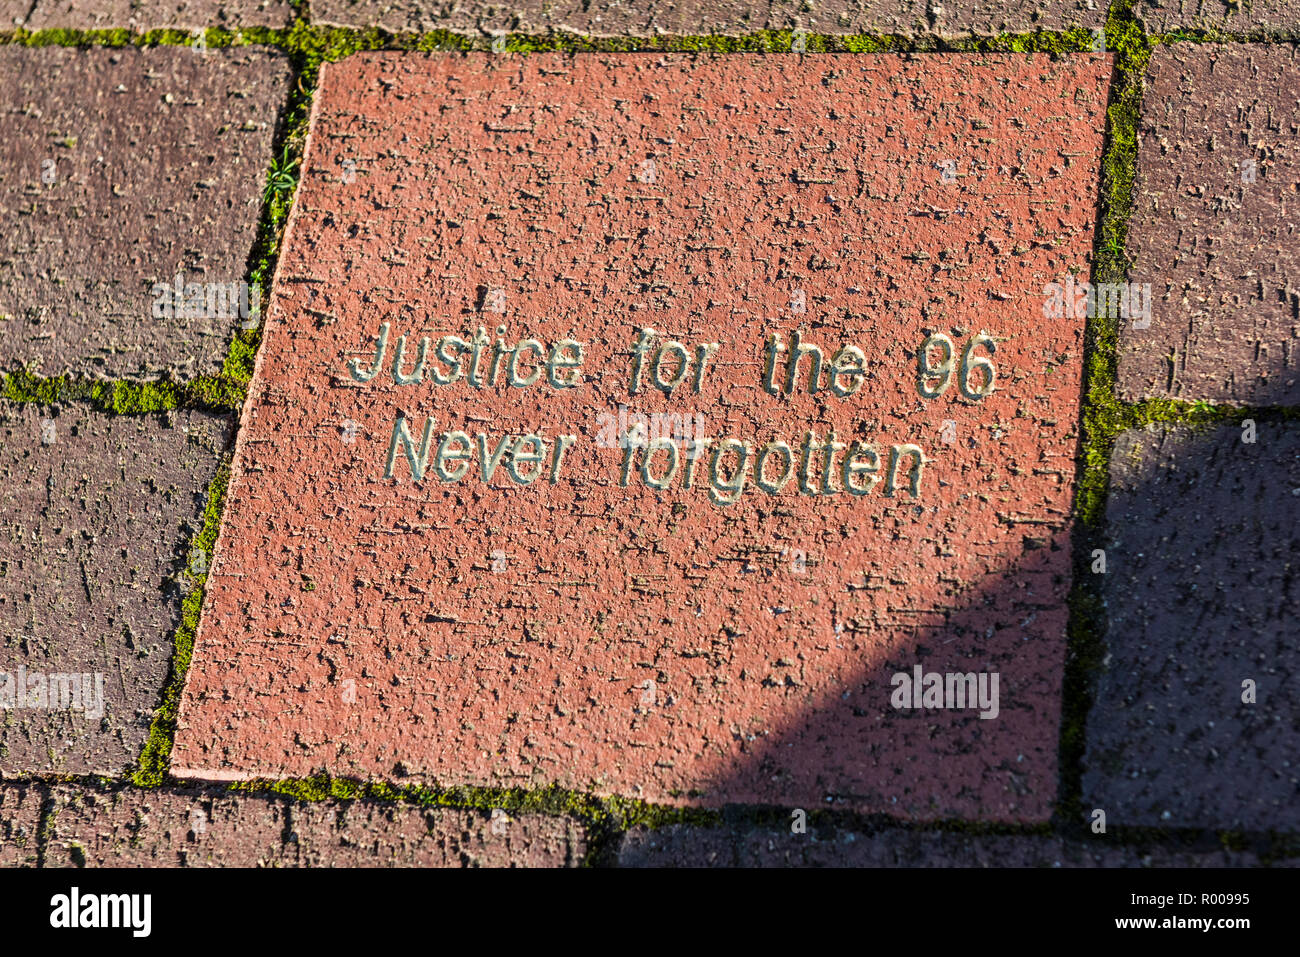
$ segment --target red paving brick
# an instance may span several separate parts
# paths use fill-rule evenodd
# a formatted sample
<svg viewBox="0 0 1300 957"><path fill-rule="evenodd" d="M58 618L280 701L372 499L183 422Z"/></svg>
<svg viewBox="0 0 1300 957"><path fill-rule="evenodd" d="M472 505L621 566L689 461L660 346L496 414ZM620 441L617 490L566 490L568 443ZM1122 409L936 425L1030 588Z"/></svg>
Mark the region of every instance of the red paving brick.
<svg viewBox="0 0 1300 957"><path fill-rule="evenodd" d="M1156 48L1149 65L1141 123L1134 211L1129 231L1130 281L1150 287L1149 329L1121 321L1118 375L1120 395L1127 400L1160 397L1263 405L1300 403L1300 232L1296 224L1297 184L1300 180L1300 102L1294 82L1300 59L1296 46L1244 44L1210 45L1181 44Z"/></svg>
<svg viewBox="0 0 1300 957"><path fill-rule="evenodd" d="M969 868L1010 867L1018 868L1253 867L1261 863L1255 853L1228 851L1214 845L1183 848L1172 844L1120 844L1104 839L1067 839L1057 835L979 835L948 831L885 830L876 833L834 832L823 834L811 826L803 833L763 828L699 828L677 825L655 830L634 829L623 837L617 860L621 867L946 867Z"/></svg>
<svg viewBox="0 0 1300 957"><path fill-rule="evenodd" d="M23 783L0 783L0 867L35 866L38 862L38 831L42 806L45 799L45 791L40 785Z"/></svg>
<svg viewBox="0 0 1300 957"><path fill-rule="evenodd" d="M848 34L870 31L909 35L1019 32L1101 27L1105 19L1105 4L1084 0L1006 0L996 3L977 0L954 0L941 4L918 5L908 0L834 0L812 4L791 0L769 3L755 0L646 0L633 4L604 0L520 0L507 4L475 0L450 5L432 0L312 0L313 22L359 27L380 26L393 31L425 31L439 29L470 33L507 31L537 33L559 30L599 36L637 36L753 33L765 29L781 30L801 28L815 33Z"/></svg>
<svg viewBox="0 0 1300 957"><path fill-rule="evenodd" d="M260 212L273 132L288 89L290 67L283 54L241 49L198 51L180 47L84 49L0 46L0 108L6 116L6 134L0 145L0 205L5 211L0 244L0 372L21 364L46 377L70 372L103 378L188 378L219 370L237 324L252 319L252 298L241 312L238 295L209 299L207 294L244 281ZM180 273L186 286L208 284L192 318L159 315L157 284L173 284Z"/></svg>
<svg viewBox="0 0 1300 957"><path fill-rule="evenodd" d="M174 790L129 790L107 793L63 787L56 792L44 866L192 867L319 866L373 867L384 866L456 867L560 867L577 865L586 849L582 828L567 819L446 809L423 809L404 804L369 802L301 802L268 795Z"/></svg>
<svg viewBox="0 0 1300 957"><path fill-rule="evenodd" d="M0 402L0 771L119 772L139 756L169 668L173 632L180 619L181 588L188 550L228 439L230 419L194 412L142 417L101 415L71 404L60 409Z"/></svg>
<svg viewBox="0 0 1300 957"><path fill-rule="evenodd" d="M78 29L110 29L125 28L140 32L158 28L185 28L218 27L230 29L255 26L286 27L294 14L287 0L37 0L25 26L33 30L51 28Z"/></svg>
<svg viewBox="0 0 1300 957"><path fill-rule="evenodd" d="M237 454L238 464L173 758L178 773L207 779L332 773L456 784L561 785L664 801L798 803L827 801L922 818L952 815L1041 820L1053 801L1069 561L1068 530L1081 360L1081 318L1044 319L1044 285L1088 264L1109 57L884 57L416 56L362 55L325 68L300 192ZM707 437L799 444L805 431L879 443L883 476L892 448L919 442L927 459L913 495L901 464L894 494L847 495L838 470L818 503L793 479L774 495L750 485L733 505L716 505L704 457L695 487L619 487L620 448L599 446L602 418L623 403L636 412L702 414ZM503 322L509 338L586 344L581 387L517 389L354 382L346 363L367 369L382 322L399 334L438 336ZM382 477L397 414L448 431L576 436L555 482L469 479L413 483L402 453ZM832 354L843 342L862 346L869 372L855 395L768 395L762 388L764 336L798 330ZM943 331L961 348L983 329L996 337L997 389L984 399L919 397L915 352L928 333ZM628 393L629 348L643 325L688 344L719 343L700 391ZM924 671L999 673L1000 716L982 721L974 710L894 710L892 675Z"/></svg>

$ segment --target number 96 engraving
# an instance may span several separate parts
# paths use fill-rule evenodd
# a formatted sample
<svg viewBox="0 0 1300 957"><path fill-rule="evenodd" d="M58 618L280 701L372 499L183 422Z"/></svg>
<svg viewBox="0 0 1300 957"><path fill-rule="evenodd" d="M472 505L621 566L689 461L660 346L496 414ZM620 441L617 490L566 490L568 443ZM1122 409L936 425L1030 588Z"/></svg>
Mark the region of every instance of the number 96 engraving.
<svg viewBox="0 0 1300 957"><path fill-rule="evenodd" d="M927 337L917 351L918 368L917 387L923 398L931 399L940 397L952 384L955 347L951 339L941 332ZM983 332L970 338L962 352L957 377L958 389L964 397L973 401L980 400L993 392L995 387L996 369L990 357L973 354L976 348L982 346L992 353L996 351L996 343L991 336ZM938 363L931 363L931 353L936 350L941 354ZM978 377L972 376L977 370L981 373Z"/></svg>

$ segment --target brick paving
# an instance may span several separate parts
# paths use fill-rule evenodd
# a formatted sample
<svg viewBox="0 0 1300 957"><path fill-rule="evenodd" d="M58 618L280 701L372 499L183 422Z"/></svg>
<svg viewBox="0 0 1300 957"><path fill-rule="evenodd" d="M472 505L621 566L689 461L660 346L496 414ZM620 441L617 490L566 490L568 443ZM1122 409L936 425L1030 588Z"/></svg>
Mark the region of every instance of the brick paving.
<svg viewBox="0 0 1300 957"><path fill-rule="evenodd" d="M577 865L586 851L582 827L567 818L452 809L423 809L408 804L368 801L298 802L278 796L239 795L218 791L136 790L105 793L92 790L59 788L54 791L44 863L48 867L119 866L142 867L394 867L561 867Z"/></svg>
<svg viewBox="0 0 1300 957"><path fill-rule="evenodd" d="M92 49L0 47L0 106L6 118L6 135L0 150L0 189L7 227L0 236L0 371L21 365L47 377L70 373L107 379L191 378L218 372L237 325L256 320L252 291L240 292L256 232L272 138L289 83L289 63L279 52L244 49L198 51L179 47ZM169 293L180 282L184 296Z"/></svg>
<svg viewBox="0 0 1300 957"><path fill-rule="evenodd" d="M37 0L24 24L27 29L72 29L81 30L126 28L138 33L161 28L199 29L213 27L225 28L261 26L268 27L285 27L292 20L292 8L286 0Z"/></svg>
<svg viewBox="0 0 1300 957"><path fill-rule="evenodd" d="M36 866L39 855L39 830L43 807L46 797L45 789L38 785L20 784L16 785L0 785L0 866L7 867Z"/></svg>
<svg viewBox="0 0 1300 957"><path fill-rule="evenodd" d="M1300 233L1296 220L1297 184L1300 179L1300 102L1294 80L1300 61L1296 46L1174 44L1154 51L1148 73L1148 107L1141 123L1134 216L1130 226L1131 281L1150 285L1151 314L1122 324L1118 383L1123 398L1168 397L1252 405L1297 404L1300 400Z"/></svg>
<svg viewBox="0 0 1300 957"><path fill-rule="evenodd" d="M759 827L702 828L674 825L658 829L634 829L626 833L618 849L618 867L835 867L982 868L1251 867L1260 865L1258 855L1249 851L1231 851L1212 846L1183 849L1174 846L1126 844L1065 838L1059 835L969 834L951 831L891 830L873 833L844 830L821 834L813 827L802 833Z"/></svg>
<svg viewBox="0 0 1300 957"><path fill-rule="evenodd" d="M173 632L180 620L182 590L188 585L187 568L200 560L186 555L231 432L229 418L190 411L143 418L104 415L71 405L58 408L0 403L0 631L3 635L0 680L15 700L0 726L0 772L37 771L119 773L139 756L169 668ZM81 709L56 708L54 699L82 704Z"/></svg>
<svg viewBox="0 0 1300 957"><path fill-rule="evenodd" d="M938 54L767 56L367 54L323 67L293 39L205 52L174 47L3 46L0 289L0 866L1296 867L1294 549L1300 530L1294 303L1295 46L1262 35L1299 29L1290 0L1226 7L1174 1L1136 5L1146 31L1218 27L1254 42L1157 42L1141 77L1125 57ZM446 4L348 2L0 3L0 29L307 26L644 37L791 29L924 37L1099 27L1107 4L762 4ZM720 347L699 403L712 431L778 438L799 423L853 437L918 435L935 497L808 502L749 490L728 507L695 490L617 485L618 448L590 450L601 412L669 411L688 391L632 397L607 376L642 327ZM372 360L380 322L413 340L504 323L512 340L586 340L585 391L452 393L349 376ZM259 347L247 405L229 389L193 409L151 380L201 381L222 369L242 316L153 317L154 285L181 266L199 283L240 283L262 274L253 238L269 225L262 195L283 136L302 180L282 236L270 312L233 346L236 388L248 343ZM529 458L505 449L493 484L382 479L390 444L398 473L420 457L420 422L445 430L573 433L568 485L510 479ZM767 334L797 330L831 349L856 338L875 360L861 397L771 395L753 387ZM999 673L1001 714L892 706L892 677L923 661L925 670ZM917 333L955 337L951 376L961 381L964 336L995 331L998 387L991 395L924 397L946 373L917 378ZM1046 308L1089 282L1152 284L1150 326L1121 317L1089 366L1080 344L1094 312ZM1101 132L1106 101L1140 80L1146 93L1109 159L1133 174L1133 195L1105 196ZM212 482L227 455L236 459L216 553L192 564ZM411 787L402 799L302 799L323 773ZM56 702L80 674L104 674L103 716ZM640 798L657 826L632 825L609 795ZM311 117L291 99L290 55L298 50ZM290 777L278 791L230 789L231 777ZM713 824L681 824L682 805L724 806ZM408 452L391 442L396 414L415 422ZM1129 203L1125 274L1110 266Z"/></svg>
<svg viewBox="0 0 1300 957"><path fill-rule="evenodd" d="M1292 33L1300 29L1300 3L1295 0L1253 0L1249 3L1222 3L1217 0L1138 0L1135 6L1135 13L1148 32L1161 33L1184 29L1217 30L1234 33L1250 33L1258 31L1281 31Z"/></svg>
<svg viewBox="0 0 1300 957"><path fill-rule="evenodd" d="M329 65L322 77L298 214L287 236L259 383L245 421L222 545L173 759L180 773L205 778L302 776L321 766L336 774L497 786L559 785L658 801L804 803L833 797L848 807L906 815L1046 819L1053 799L1069 539L1066 531L1082 353L1080 318L1044 319L1040 288L1088 258L1109 60L1098 54L1068 64L1041 57L824 57L812 72L795 57L535 56L503 68L492 54L417 57L377 53ZM621 450L600 445L601 418L625 402L632 413L701 414L709 437L798 443L802 429L924 450L933 476L882 478L876 496L848 495L839 465L818 469L819 500L794 488L721 497L716 483L655 489L619 478ZM388 374L362 389L345 372L382 328L363 302L385 302L391 337L472 332L478 286L501 292L510 337L585 343L583 386L555 392L398 386ZM398 414L452 429L575 437L561 477L526 486L508 476L450 484L381 475ZM845 400L762 390L765 334L800 330L828 350L860 342L871 370L868 388ZM966 342L986 323L998 364L1019 371L984 400L941 398L918 414L915 349L940 328ZM642 300L662 339L715 344L717 372L684 394L629 397L622 356L639 333L625 306ZM884 709L895 673L999 671L1008 689L1003 720ZM968 181L950 190L931 156L963 155ZM441 140L440 157L386 147L396 123L413 144ZM432 100L458 103L453 133L419 105ZM562 163L577 128L594 146ZM972 497L971 483L994 479L997 499ZM955 283L952 295L928 288L945 269ZM991 323L982 302L1016 302ZM431 554L420 529L442 530L440 550ZM790 568L781 551L805 551L807 567ZM888 292L868 292L882 271L894 277ZM629 122L642 129L632 150L621 143ZM816 232L834 229L834 240L813 253ZM902 235L890 225L910 215L918 228ZM935 442L946 420L962 441ZM247 607L250 580L261 582L257 609ZM339 174L356 157L357 183ZM271 684L257 662L277 661ZM499 548L506 568L486 567Z"/></svg>
<svg viewBox="0 0 1300 957"><path fill-rule="evenodd" d="M30 0L0 0L0 30L7 30L22 24L26 15L31 8Z"/></svg>
<svg viewBox="0 0 1300 957"><path fill-rule="evenodd" d="M1300 541L1297 500L1300 495L1300 424L1261 421L1255 427L1231 425L1205 431L1181 426L1154 426L1121 435L1112 454L1105 592L1109 611L1108 656L1089 723L1089 750L1085 764L1084 791L1087 806L1104 808L1113 823L1264 830L1300 828L1300 808L1297 804L1300 695L1293 677L1300 665L1293 614L1299 594L1293 567Z"/></svg>
<svg viewBox="0 0 1300 957"><path fill-rule="evenodd" d="M313 0L313 16L318 22L363 28L377 26L392 31L417 32L443 30L472 34L505 32L542 33L561 31L601 37L732 34L763 30L802 30L822 34L886 33L904 35L934 34L948 36L1041 30L1098 29L1105 23L1105 6L1088 0L1013 0L1003 3L963 0L942 4L919 5L903 0L831 0L813 5L790 0L769 3L756 0L688 0L679 3L660 0L632 5L608 0L545 2L541 0L503 4L478 0L450 5L430 0Z"/></svg>

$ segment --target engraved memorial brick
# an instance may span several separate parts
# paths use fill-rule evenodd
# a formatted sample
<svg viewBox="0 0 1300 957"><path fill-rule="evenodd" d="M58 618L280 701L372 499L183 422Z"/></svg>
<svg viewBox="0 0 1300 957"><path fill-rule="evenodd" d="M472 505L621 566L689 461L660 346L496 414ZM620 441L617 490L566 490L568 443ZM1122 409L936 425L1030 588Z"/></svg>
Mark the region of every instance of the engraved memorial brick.
<svg viewBox="0 0 1300 957"><path fill-rule="evenodd" d="M1066 279L1087 280L1110 56L790 56L369 54L326 65L249 402L173 755L176 774L216 780L314 774L472 785L568 787L674 803L832 805L920 818L1046 819L1054 801L1084 314L1052 302Z"/></svg>

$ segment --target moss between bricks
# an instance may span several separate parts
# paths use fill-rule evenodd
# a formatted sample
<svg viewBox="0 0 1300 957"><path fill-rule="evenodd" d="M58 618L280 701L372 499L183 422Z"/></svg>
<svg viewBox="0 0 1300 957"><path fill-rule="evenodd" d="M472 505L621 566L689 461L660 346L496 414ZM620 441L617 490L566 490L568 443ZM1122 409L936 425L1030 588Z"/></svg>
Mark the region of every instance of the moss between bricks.
<svg viewBox="0 0 1300 957"><path fill-rule="evenodd" d="M137 33L124 29L75 30L59 29L0 31L0 44L13 43L29 46L193 46L200 32L208 48L255 45L276 47L316 65L370 49L426 52L485 51L510 52L630 53L637 52L737 53L790 53L797 36L802 36L808 54L835 52L862 53L992 52L1065 54L1093 50L1094 34L1086 29L958 36L872 33L844 34L797 33L793 30L765 30L736 34L664 35L649 37L595 37L560 30L544 34L507 33L492 37L437 30L424 33L392 33L379 28L362 29L311 24L300 16L289 29L254 27L231 30L217 27L195 32L166 28ZM1149 44L1198 43L1300 43L1300 31L1263 30L1232 32L1209 28L1180 30L1148 37ZM1131 3L1120 3L1125 9L1124 23L1141 33L1131 14ZM1116 21L1113 7L1106 27L1107 37Z"/></svg>
<svg viewBox="0 0 1300 957"><path fill-rule="evenodd" d="M1058 825L1072 832L1088 826L1088 810L1081 801L1087 717L1093 701L1094 682L1105 654L1105 609L1099 577L1091 571L1093 550L1106 548L1105 514L1111 452L1116 438L1125 431L1155 424L1182 424L1208 428L1252 418L1258 420L1300 420L1300 409L1219 406L1208 403L1153 399L1131 404L1120 401L1116 388L1118 323L1112 316L1089 317L1085 331L1084 394L1081 406L1081 445L1076 484L1073 587L1070 596L1059 755L1061 775L1056 818ZM1132 12L1133 0L1114 0L1106 23L1107 47L1117 53L1116 76L1108 112L1107 143L1102 164L1100 209L1093 282L1126 283L1131 264L1126 251L1137 165L1138 131L1143 85L1154 42L1143 33Z"/></svg>
<svg viewBox="0 0 1300 957"><path fill-rule="evenodd" d="M1247 32L1235 33L1212 28L1188 29L1184 28L1162 34L1155 34L1150 38L1154 44L1167 45L1177 43L1196 43L1201 44L1234 43L1284 44L1300 42L1300 31L1286 31L1259 29Z"/></svg>
<svg viewBox="0 0 1300 957"><path fill-rule="evenodd" d="M1085 327L1083 389L1080 413L1080 442L1072 534L1074 573L1068 604L1067 642L1062 695L1062 717L1058 751L1060 775L1055 824L1067 834L1090 834L1082 802L1082 764L1085 754L1087 717L1092 703L1094 678L1104 655L1105 616L1100 590L1091 573L1091 552L1104 544L1103 521L1111 450L1115 436L1127 426L1129 417L1115 394L1117 324L1111 317L1089 317ZM1126 242L1136 164L1137 126L1141 102L1142 80L1152 47L1132 15L1132 0L1114 0L1106 22L1107 46L1118 54L1107 114L1106 143L1102 161L1099 226L1095 240L1093 282L1117 282L1127 279Z"/></svg>
<svg viewBox="0 0 1300 957"><path fill-rule="evenodd" d="M278 259L284 229L295 195L318 66L305 69L300 55L293 56L294 82L273 143L273 154L282 157L268 167L266 191L257 233L249 258L248 285L269 290ZM207 574L185 569L193 588L182 599L182 620L175 633L169 679L136 768L130 779L140 787L157 787L167 781L179 708L201 615ZM236 328L218 382L230 383L230 407L237 411L241 408L255 367L256 352L260 343L262 324L253 329ZM201 550L206 556L213 556L230 478L231 460L226 458L210 486L201 529L192 541L189 555ZM231 39L228 34L215 38L218 46ZM266 31L279 39L283 31Z"/></svg>
<svg viewBox="0 0 1300 957"><path fill-rule="evenodd" d="M300 802L350 801L361 800L409 804L420 808L488 811L497 807L509 813L569 817L584 824L589 848L582 862L585 867L615 864L622 834L634 827L660 828L677 824L697 828L729 828L733 835L766 830L783 833L791 821L788 808L734 805L718 810L671 808L616 798L601 799L589 794L552 787L537 790L408 786L335 778L323 774L305 779L256 780L220 786L187 781L178 792L216 797L222 794L273 795ZM1161 849L1169 852L1204 853L1215 851L1254 853L1265 867L1300 854L1300 836L1273 832L1216 831L1196 828L1112 827L1105 836L1072 834L1050 824L1024 825L956 820L911 823L880 815L868 815L813 808L806 819L811 834L851 833L864 836L897 833L933 833L977 837L1066 838L1082 849L1093 843L1143 853ZM52 775L22 775L13 781L39 781L49 785L76 786L102 794L120 796L137 790L131 785L98 776ZM47 795L38 829L39 853L47 847L58 805L51 793Z"/></svg>
<svg viewBox="0 0 1300 957"><path fill-rule="evenodd" d="M807 53L842 52L861 53L992 52L1060 54L1093 50L1094 34L1084 29L960 37L866 33L844 35L804 33L788 30L767 30L741 34L605 38L561 31L545 34L508 33L496 37L470 36L440 29L426 33L390 33L379 28L361 29L312 25L299 19L289 29L249 28L236 31L214 28L203 30L203 42L210 48L265 44L302 57L307 65L337 60L357 52L372 50L435 52L497 51L516 53L545 52L655 53L670 52L703 53L790 53L797 36L802 36ZM15 43L28 46L193 46L200 31L160 29L138 34L125 30L83 30L53 29L30 31L21 28L0 33L0 43Z"/></svg>
<svg viewBox="0 0 1300 957"><path fill-rule="evenodd" d="M323 773L309 778L238 782L227 787L232 793L275 794L299 801L386 801L430 808L491 810L499 808L509 813L572 817L587 827L588 852L583 862L587 867L614 864L623 834L634 828L657 829L675 825L703 828L730 827L737 831L770 829L782 833L790 824L790 809L767 806L729 806L721 809L677 808L614 797L602 798L553 786L534 790L475 787L398 786L386 783L336 778ZM1245 833L1194 828L1112 827L1104 837L1044 823L1035 825L977 822L954 819L922 823L905 822L882 814L865 814L814 808L806 810L808 829L871 835L894 832L949 833L972 837L1060 837L1080 843L1092 842L1135 850L1161 849L1191 853L1219 850L1254 853L1266 864L1300 853L1297 837L1273 832Z"/></svg>
<svg viewBox="0 0 1300 957"><path fill-rule="evenodd" d="M1085 825L1081 803L1081 767L1092 676L1104 650L1104 613L1090 570L1092 547L1101 547L1110 450L1119 432L1157 422L1209 425L1255 419L1300 419L1298 409L1255 410L1159 400L1124 405L1115 394L1116 325L1101 317L1087 324L1079 474L1076 492L1075 581L1072 592L1061 740L1061 787L1056 818L1052 825L1014 826L958 821L913 826L885 817L810 808L808 822L815 828L938 830L975 835L1080 835ZM788 824L788 808L737 807L719 811L663 806L560 789L436 788L322 777L244 782L230 787L235 792L270 792L297 800L393 800L426 806L571 816L588 826L587 864L612 863L621 835L632 827L737 825L782 828ZM320 64L368 50L463 51L491 49L493 40L440 31L417 35L308 25L306 2L292 0L299 18L290 29L205 30L204 42L213 49L257 44L281 49L293 58L297 79L277 137L281 160L268 171L268 191L249 265L249 282L268 288L292 202ZM1132 14L1132 0L1113 3L1105 28L1106 48L1118 54L1117 75L1108 112L1108 142L1102 166L1102 194L1095 281L1124 282L1128 267L1125 248L1136 164L1136 136L1143 75L1153 46L1160 43L1296 42L1300 36L1271 32L1230 34L1215 30L1181 31L1148 38ZM179 383L94 382L68 377L43 379L21 371L2 377L0 394L14 402L84 401L109 414L139 414L183 407L237 410L245 399L261 332L236 330L220 376ZM1093 33L1074 30L961 38L804 34L807 53L1042 52L1060 54L1092 50ZM604 39L565 33L504 36L508 52L788 52L796 37L792 31L764 31L738 36L698 36ZM166 784L178 708L201 611L206 576L187 572L193 585L183 601L168 684L131 783L141 788ZM39 46L194 45L195 34L177 30L18 31L0 33L0 42ZM1116 827L1100 841L1186 847L1211 835L1224 849L1243 849L1251 838L1240 833ZM230 475L228 459L212 483L201 529L190 547L212 553ZM1254 835L1266 859L1300 852L1296 836ZM55 811L48 799L40 831L42 853ZM104 778L74 778L69 783L121 786Z"/></svg>
<svg viewBox="0 0 1300 957"><path fill-rule="evenodd" d="M246 384L224 375L199 377L183 384L168 380L138 383L94 380L74 376L40 377L23 368L0 377L0 398L17 403L35 403L45 405L66 402L81 402L108 414L135 415L161 412L184 408L224 412L240 409L245 396Z"/></svg>
<svg viewBox="0 0 1300 957"><path fill-rule="evenodd" d="M613 863L623 834L632 827L662 827L677 823L706 828L719 825L723 821L719 812L695 808L673 808L615 797L606 798L553 786L536 789L477 787L398 786L382 782L367 782L320 775L305 779L255 780L231 784L229 790L239 793L272 793L299 801L372 800L406 803L421 807L490 811L498 808L509 814L531 814L572 818L584 824L588 849L581 865L590 866Z"/></svg>
<svg viewBox="0 0 1300 957"><path fill-rule="evenodd" d="M207 572L218 534L221 515L230 478L231 460L226 456L210 486L200 528L190 545L189 556L201 550L208 559L201 573L188 566L183 573L191 586L182 600L182 616L173 638L173 653L169 675L160 706L156 709L151 728L136 770L131 776L132 783L142 787L157 787L166 781L182 690L193 652L207 579Z"/></svg>

